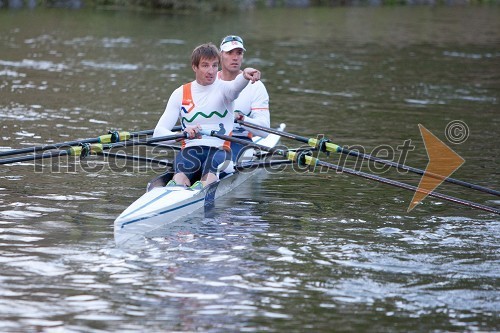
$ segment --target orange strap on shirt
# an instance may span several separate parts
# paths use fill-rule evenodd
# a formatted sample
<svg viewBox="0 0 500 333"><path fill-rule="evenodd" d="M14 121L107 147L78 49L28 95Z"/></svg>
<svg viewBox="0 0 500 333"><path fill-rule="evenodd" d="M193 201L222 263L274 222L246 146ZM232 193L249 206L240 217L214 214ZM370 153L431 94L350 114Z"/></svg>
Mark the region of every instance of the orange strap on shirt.
<svg viewBox="0 0 500 333"><path fill-rule="evenodd" d="M194 102L192 98L191 86L191 82L188 83L183 85L183 89L182 104L181 109L186 113L190 113L188 112L192 111L195 106Z"/></svg>

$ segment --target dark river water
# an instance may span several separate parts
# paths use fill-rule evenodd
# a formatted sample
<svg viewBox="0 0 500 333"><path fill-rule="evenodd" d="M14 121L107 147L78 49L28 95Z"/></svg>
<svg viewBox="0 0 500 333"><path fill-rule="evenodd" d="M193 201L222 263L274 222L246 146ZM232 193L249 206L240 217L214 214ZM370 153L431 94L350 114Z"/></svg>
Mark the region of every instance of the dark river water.
<svg viewBox="0 0 500 333"><path fill-rule="evenodd" d="M145 190L146 183L160 171L156 168L92 157L84 164L63 159L0 165L0 332L454 332L499 331L500 219L498 215L428 197L411 212L406 212L414 193L369 180L325 170L307 171L291 168L262 174L218 202L212 216L196 212L177 230L164 230L133 249L114 245L113 220ZM194 46L211 40L217 44L226 34L240 34L246 41L245 64L261 69L271 100L272 125L287 123L287 131L304 136L323 134L339 145L359 145L369 154L383 146L395 162L403 155L397 147L409 140L415 148L406 154L405 164L424 169L429 159L417 125L421 124L466 160L453 177L499 190L500 157L500 7L410 7L258 10L236 14L153 14L83 10L0 10L0 151L38 144L96 137L112 129L136 131L154 128L173 89L194 78L188 59ZM449 184L438 187L439 192L498 208L498 197ZM382 169L365 163L362 170L417 185L421 176ZM333 154L324 161L353 164ZM296 148L300 143L284 138L281 144ZM462 131L446 131L456 124L466 124ZM136 148L129 152L149 155L149 150Z"/></svg>

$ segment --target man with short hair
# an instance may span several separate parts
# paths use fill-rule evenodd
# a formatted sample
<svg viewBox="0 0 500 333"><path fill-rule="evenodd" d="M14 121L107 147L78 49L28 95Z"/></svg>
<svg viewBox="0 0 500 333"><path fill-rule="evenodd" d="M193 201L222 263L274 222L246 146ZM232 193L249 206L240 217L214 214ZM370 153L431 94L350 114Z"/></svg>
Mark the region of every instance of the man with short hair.
<svg viewBox="0 0 500 333"><path fill-rule="evenodd" d="M265 87L261 80L254 84L248 85L243 90L235 101L235 119L244 121L265 127L270 127L269 96ZM242 72L241 68L244 56L245 49L243 39L235 35L230 35L223 38L220 45L222 70L218 73L218 77L224 81L229 81L233 80ZM268 133L245 127L235 123L232 136L240 139L244 139L250 142L253 135L267 137ZM232 158L234 162L238 161L243 153L245 146L232 141L231 146Z"/></svg>
<svg viewBox="0 0 500 333"><path fill-rule="evenodd" d="M210 136L201 136L200 130L212 131L216 130L219 134L232 135L234 119L234 101L250 81L254 83L260 80L260 72L252 68L246 68L232 81L217 80L217 74L220 62L220 55L216 46L211 43L199 45L193 50L191 58L192 69L195 73L195 80L178 88L171 94L164 112L159 121L154 131L153 137L158 137L174 134L171 130L179 118L181 125L188 138L183 141L181 150L175 158L174 167L175 172L170 185L176 185L191 186L196 179L201 180L192 186L203 187L217 180L217 167L230 159L229 148L229 142Z"/></svg>

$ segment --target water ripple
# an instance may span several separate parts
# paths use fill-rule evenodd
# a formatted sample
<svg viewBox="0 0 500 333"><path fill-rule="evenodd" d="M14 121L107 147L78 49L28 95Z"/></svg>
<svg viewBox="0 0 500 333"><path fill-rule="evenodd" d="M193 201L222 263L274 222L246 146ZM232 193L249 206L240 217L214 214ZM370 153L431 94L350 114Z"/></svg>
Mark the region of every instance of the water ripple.
<svg viewBox="0 0 500 333"><path fill-rule="evenodd" d="M138 64L116 63L111 62L99 63L94 61L90 61L86 60L81 62L82 65L88 67L99 69L108 69L117 70L130 71L134 71L138 70L143 66Z"/></svg>
<svg viewBox="0 0 500 333"><path fill-rule="evenodd" d="M54 63L51 61L35 60L28 59L24 59L21 61L14 61L0 60L0 65L8 67L25 68L38 70L42 70L50 72L62 72L68 69L67 65L59 63Z"/></svg>

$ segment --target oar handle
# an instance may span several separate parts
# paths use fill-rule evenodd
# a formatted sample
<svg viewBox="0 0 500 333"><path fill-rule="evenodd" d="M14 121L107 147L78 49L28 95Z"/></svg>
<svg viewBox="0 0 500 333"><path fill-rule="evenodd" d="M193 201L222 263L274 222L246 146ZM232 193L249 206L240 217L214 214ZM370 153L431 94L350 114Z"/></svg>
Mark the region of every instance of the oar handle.
<svg viewBox="0 0 500 333"><path fill-rule="evenodd" d="M176 140L180 139L184 139L188 137L186 132L182 132L180 133L179 133L167 136L153 138L147 139L139 143L140 144L149 144L157 142L166 141Z"/></svg>
<svg viewBox="0 0 500 333"><path fill-rule="evenodd" d="M213 134L217 134L217 132L212 130L203 130L203 129L198 132L202 135L209 136L213 136Z"/></svg>

